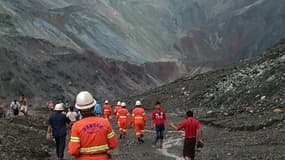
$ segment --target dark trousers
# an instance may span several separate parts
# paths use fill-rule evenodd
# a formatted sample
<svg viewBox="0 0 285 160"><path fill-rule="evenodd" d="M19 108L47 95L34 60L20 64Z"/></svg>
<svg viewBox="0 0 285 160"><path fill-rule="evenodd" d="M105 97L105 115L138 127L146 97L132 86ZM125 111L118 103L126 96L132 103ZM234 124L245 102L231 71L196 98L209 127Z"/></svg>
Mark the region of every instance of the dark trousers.
<svg viewBox="0 0 285 160"><path fill-rule="evenodd" d="M184 141L183 156L184 158L187 157L191 158L191 160L194 160L195 156L195 150L196 142L196 138L186 138Z"/></svg>
<svg viewBox="0 0 285 160"><path fill-rule="evenodd" d="M155 126L156 130L156 139L158 140L159 139L163 139L164 137L164 132L165 128L164 124L160 124L162 125L157 125Z"/></svg>
<svg viewBox="0 0 285 160"><path fill-rule="evenodd" d="M62 158L64 157L64 153L66 142L66 135L62 136L54 137L56 142L56 150L57 156L58 158Z"/></svg>

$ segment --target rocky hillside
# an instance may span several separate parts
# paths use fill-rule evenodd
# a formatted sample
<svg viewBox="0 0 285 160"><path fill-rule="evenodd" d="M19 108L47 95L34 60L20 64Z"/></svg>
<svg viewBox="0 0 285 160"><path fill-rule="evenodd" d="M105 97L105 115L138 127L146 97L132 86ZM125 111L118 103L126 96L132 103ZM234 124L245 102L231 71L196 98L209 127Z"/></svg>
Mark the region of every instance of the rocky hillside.
<svg viewBox="0 0 285 160"><path fill-rule="evenodd" d="M244 61L239 65L191 77L185 77L174 82L138 96L131 96L124 99L128 101L128 106L132 106L135 100L141 99L148 112L151 110L155 101L160 100L167 111L168 120L173 120L176 124L184 118L184 111L190 109L194 110L196 116L203 122L203 126L205 139L205 147L197 152L197 159L202 160L252 160L261 159L280 160L285 158L284 150L285 148L285 110L284 106L285 88L284 84L285 78L285 39L257 59ZM45 141L46 115L39 113L33 115L27 118L22 116L8 120L0 120L0 148L1 152L0 157L5 160L13 158L17 160L28 159L53 159L54 155L53 144ZM136 143L134 130L130 129L127 139L119 140L119 145L117 149L111 152L113 159L118 160L158 160L162 159L169 160L176 160L182 157L183 134L171 131L167 126L163 149L158 149L151 147L155 136L154 131L150 130L150 121L147 122L145 137L146 142L140 145ZM119 133L115 124L112 118L112 120L116 133ZM18 136L24 132L26 136ZM70 156L66 155L66 158L71 160Z"/></svg>
<svg viewBox="0 0 285 160"><path fill-rule="evenodd" d="M185 77L167 85L158 88L141 95L126 98L129 104L133 104L136 99L141 99L147 110L150 111L157 100L161 101L163 105L168 111L168 118L177 123L183 119L186 110L194 110L195 114L203 123L206 147L196 154L198 159L206 160L210 159L217 160L224 160L265 159L280 160L285 158L284 150L285 146L285 83L285 38L280 43L264 53L261 57L253 60L247 60L238 65L215 71L195 76L191 76ZM177 148L182 147L182 139L181 142L168 149L171 154L177 152Z"/></svg>
<svg viewBox="0 0 285 160"><path fill-rule="evenodd" d="M167 62L149 63L138 65L131 64L127 62L104 59L89 52L79 53L72 49L56 46L44 40L37 39L26 37L6 37L0 40L0 64L1 68L0 75L0 97L8 102L22 94L27 95L32 101L31 103L35 106L45 105L48 100L59 100L64 95L66 100L73 101L74 96L81 90L89 90L95 94L97 100L102 101L106 98L107 99L128 94L134 92L141 92L169 81L173 80L181 74L175 63ZM161 72L158 70L151 70L152 67L170 71L171 72Z"/></svg>
<svg viewBox="0 0 285 160"><path fill-rule="evenodd" d="M194 74L207 71L246 58L255 56L280 38L284 36L285 31L284 27L279 27L284 24L284 1L246 0L235 1L231 0L226 1L222 0L148 0L144 1L136 0L53 0L0 0L0 56L1 60L0 67L4 69L0 72L1 82L0 95L2 99L9 99L23 93L34 99L42 98L47 99L64 95L70 99L78 90L86 89L94 91L99 99L113 97L124 96L146 90L176 79L185 71Z"/></svg>
<svg viewBox="0 0 285 160"><path fill-rule="evenodd" d="M239 65L191 77L185 77L167 85L158 88L139 96L132 97L131 99L142 99L145 103L147 108L150 109L155 101L158 100L162 101L169 110L175 110L174 107L181 111L192 109L206 122L209 121L211 124L223 127L239 130L258 130L271 125L281 123L285 119L284 114L277 114L272 111L278 108L284 110L285 100L285 82L285 40L282 40L278 45L267 51L260 57L254 60L248 60L244 61Z"/></svg>
<svg viewBox="0 0 285 160"><path fill-rule="evenodd" d="M90 50L101 56L109 58L129 61L139 63L158 61L177 61L183 64L188 68L201 66L213 68L224 64L228 64L246 58L255 56L265 49L271 46L284 36L285 32L284 26L285 2L282 0L276 0L272 1L262 0L175 0L118 0L31 0L0 0L0 27L1 35L7 35L25 36L39 39L43 39L57 46L62 46L74 49L80 52L86 50Z"/></svg>

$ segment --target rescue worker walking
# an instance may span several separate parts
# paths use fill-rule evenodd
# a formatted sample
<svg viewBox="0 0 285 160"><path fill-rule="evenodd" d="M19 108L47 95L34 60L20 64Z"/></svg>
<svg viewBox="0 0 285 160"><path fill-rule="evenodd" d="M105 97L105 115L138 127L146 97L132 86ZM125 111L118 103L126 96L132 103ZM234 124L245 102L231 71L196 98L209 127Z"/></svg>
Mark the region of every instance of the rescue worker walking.
<svg viewBox="0 0 285 160"><path fill-rule="evenodd" d="M115 107L113 111L114 115L116 116L118 110L122 108L121 103L122 102L118 101L116 106Z"/></svg>
<svg viewBox="0 0 285 160"><path fill-rule="evenodd" d="M112 149L114 149L117 145L117 138L115 134L109 121L105 119L100 117L96 117L93 111L96 101L93 97L89 92L83 91L78 94L76 98L76 102L75 107L80 110L83 117L82 119L74 123L71 132L71 138L69 144L69 153L73 156L78 160L109 160L110 156L107 152Z"/></svg>
<svg viewBox="0 0 285 160"><path fill-rule="evenodd" d="M146 115L144 108L142 106L141 101L137 100L135 104L135 108L133 109L132 116L132 122L135 129L135 133L139 143L144 143L144 130L146 123L147 118Z"/></svg>
<svg viewBox="0 0 285 160"><path fill-rule="evenodd" d="M112 111L112 106L110 105L108 100L105 100L105 104L103 106L103 110L104 118L108 119L109 121Z"/></svg>
<svg viewBox="0 0 285 160"><path fill-rule="evenodd" d="M117 112L116 120L118 123L120 134L120 139L125 138L126 136L127 131L129 123L130 123L130 115L128 109L126 107L126 103L124 102L121 103L122 108L119 110Z"/></svg>
<svg viewBox="0 0 285 160"><path fill-rule="evenodd" d="M48 121L47 140L51 140L52 138L51 139L52 135L55 139L56 143L56 153L59 160L63 160L65 147L66 141L67 129L67 125L68 125L70 121L66 116L66 115L61 112L63 112L65 108L63 103L59 103L61 104L56 104L54 110L55 111L50 117Z"/></svg>
<svg viewBox="0 0 285 160"><path fill-rule="evenodd" d="M177 126L174 125L173 122L170 122L170 126L176 130L180 130L184 129L185 135L183 151L183 156L185 160L194 160L195 156L195 153L196 139L200 140L198 142L202 147L203 142L203 138L202 129L199 120L193 118L193 113L192 111L188 111L187 113L186 111L186 119L183 121Z"/></svg>
<svg viewBox="0 0 285 160"><path fill-rule="evenodd" d="M156 102L155 108L153 110L151 114L152 120L152 124L151 128L154 128L155 126L156 134L156 138L153 144L156 145L158 141L159 139L160 141L160 148L164 147L163 146L163 140L164 136L165 124L164 126L166 119L166 112L161 108L161 104L160 102Z"/></svg>

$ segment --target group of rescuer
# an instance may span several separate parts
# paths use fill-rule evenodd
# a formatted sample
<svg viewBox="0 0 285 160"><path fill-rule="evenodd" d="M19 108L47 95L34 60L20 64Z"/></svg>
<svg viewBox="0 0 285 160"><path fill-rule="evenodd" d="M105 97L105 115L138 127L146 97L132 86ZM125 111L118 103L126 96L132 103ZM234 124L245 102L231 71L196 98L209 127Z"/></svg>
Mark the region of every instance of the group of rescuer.
<svg viewBox="0 0 285 160"><path fill-rule="evenodd" d="M73 156L78 160L108 160L112 158L108 151L116 148L118 141L115 133L111 124L112 115L119 129L119 138L122 139L126 138L128 127L134 127L135 135L139 144L144 143L144 133L147 120L147 116L141 101L137 100L131 113L129 112L127 104L124 102L118 102L113 110L108 100L105 100L104 105L101 107L96 101L90 93L86 91L82 91L77 95L75 103L75 108L79 113L77 114L72 110L74 114L70 120L70 114L65 114L63 103L56 104L49 119L48 128L47 139L50 140L54 138L56 142L56 151L59 160L63 160L67 131L67 127L72 123L70 134L70 140L68 144L68 153ZM203 138L201 126L199 121L193 117L193 112L189 110L186 114L186 119L177 126L176 126L170 121L168 121L169 126L177 130L185 130L185 136L183 154L185 160L194 160L196 143L203 144ZM159 141L159 147L163 148L163 143L166 119L166 113L164 109L162 109L160 102L157 102L151 114L151 129L155 128L156 133L156 137L153 143L155 147ZM80 115L80 118L75 118L75 115Z"/></svg>

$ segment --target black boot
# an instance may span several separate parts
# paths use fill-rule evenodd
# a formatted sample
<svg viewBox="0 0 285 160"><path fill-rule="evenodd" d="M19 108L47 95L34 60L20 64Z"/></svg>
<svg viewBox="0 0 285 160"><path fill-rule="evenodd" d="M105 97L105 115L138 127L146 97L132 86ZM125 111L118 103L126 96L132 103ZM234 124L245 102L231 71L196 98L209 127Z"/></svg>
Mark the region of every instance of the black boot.
<svg viewBox="0 0 285 160"><path fill-rule="evenodd" d="M141 135L140 139L141 143L144 143L144 138L143 140L144 135Z"/></svg>

